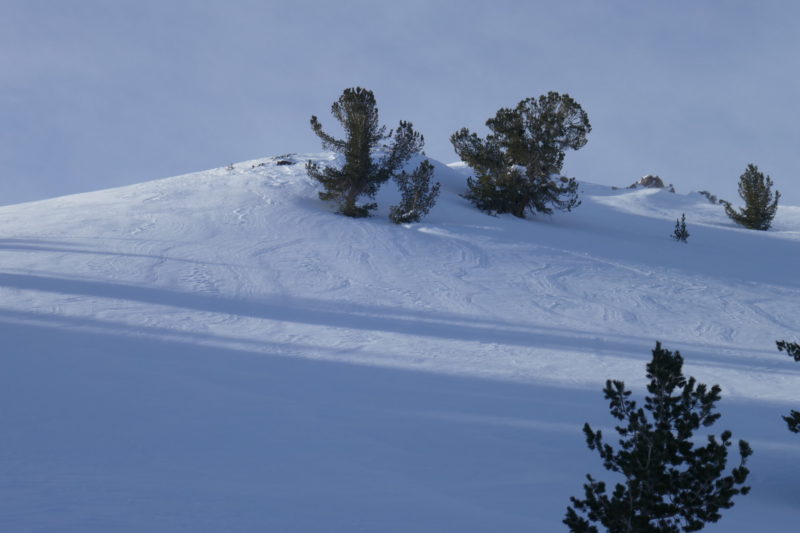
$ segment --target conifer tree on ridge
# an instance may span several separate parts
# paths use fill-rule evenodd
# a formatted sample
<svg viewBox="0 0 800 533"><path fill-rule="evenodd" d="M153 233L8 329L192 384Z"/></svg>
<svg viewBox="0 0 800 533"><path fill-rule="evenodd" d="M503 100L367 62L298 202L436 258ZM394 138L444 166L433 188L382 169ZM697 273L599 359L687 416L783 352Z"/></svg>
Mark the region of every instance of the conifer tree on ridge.
<svg viewBox="0 0 800 533"><path fill-rule="evenodd" d="M529 98L522 101L513 109L505 108L498 110L495 117L485 123L492 132L484 140L464 127L450 137L458 157L473 169L476 178L468 180L468 193L464 196L481 210L491 213L510 213L523 219L526 212L551 214L554 208L569 211L580 204L577 193L578 185L574 178L560 177L566 149L578 150L587 143L586 135L591 131L587 113L569 95L550 92L537 98Z"/></svg>
<svg viewBox="0 0 800 533"><path fill-rule="evenodd" d="M415 153L420 152L424 144L423 136L415 131L410 122L401 121L397 129L388 131L379 124L377 104L372 91L357 87L346 89L331 108L331 113L343 127L346 135L344 139L337 139L325 132L316 116L311 116L311 125L314 132L321 140L324 148L340 153L344 156L344 163L341 169L330 166L322 167L310 161L306 166L309 176L321 183L325 190L318 195L323 200L331 200L339 203L338 212L349 217L365 217L378 206L374 203L356 204L361 197L374 198L381 185L393 176Z"/></svg>
<svg viewBox="0 0 800 533"><path fill-rule="evenodd" d="M779 191L772 192L773 183L769 176L764 176L754 164L748 164L746 170L740 177L738 188L739 196L745 201L745 207L738 210L734 209L730 203L725 203L726 214L736 223L750 229L761 230L767 230L771 227L772 221L776 214L780 195Z"/></svg>

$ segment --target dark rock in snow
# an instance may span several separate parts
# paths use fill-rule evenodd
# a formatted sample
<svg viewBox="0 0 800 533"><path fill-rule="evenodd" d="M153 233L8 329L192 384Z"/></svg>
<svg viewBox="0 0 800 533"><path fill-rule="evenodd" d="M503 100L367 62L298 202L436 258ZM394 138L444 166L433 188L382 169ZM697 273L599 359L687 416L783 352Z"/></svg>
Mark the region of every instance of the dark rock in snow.
<svg viewBox="0 0 800 533"><path fill-rule="evenodd" d="M666 188L661 178L655 175L646 175L636 182L632 184L627 188L632 189L641 187L646 188Z"/></svg>

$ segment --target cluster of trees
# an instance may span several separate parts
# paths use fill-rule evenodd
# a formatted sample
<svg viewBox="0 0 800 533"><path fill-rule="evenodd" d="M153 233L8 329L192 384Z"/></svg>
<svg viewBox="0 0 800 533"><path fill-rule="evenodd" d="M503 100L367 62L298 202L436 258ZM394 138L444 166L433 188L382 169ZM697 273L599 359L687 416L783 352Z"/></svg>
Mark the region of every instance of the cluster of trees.
<svg viewBox="0 0 800 533"><path fill-rule="evenodd" d="M591 128L587 114L579 104L567 94L550 92L537 98L525 98L513 108L502 108L485 123L491 133L482 138L465 127L454 133L450 139L456 153L473 170L474 176L468 179L466 197L476 208L491 214L509 213L522 219L529 213L551 214L555 209L568 211L580 205L577 180L561 175L566 151L579 149L585 145ZM390 219L396 223L417 222L433 208L439 193L440 183L431 183L435 168L425 159L410 173L404 169L411 158L422 151L424 139L409 122L401 121L396 129L387 131L379 122L376 100L371 91L358 87L346 89L331 108L332 114L345 130L345 138L338 139L325 132L316 116L311 116L311 126L325 148L340 153L345 159L341 168L308 163L307 173L323 185L320 199L338 202L338 212L349 217L367 217L377 206L376 202L359 203L362 198L374 199L381 185L392 178L403 196L400 203L390 208ZM744 227L759 230L768 230L777 211L780 192L772 192L773 181L750 163L739 179L739 193L745 205L740 210L722 200L727 216ZM687 242L689 234L683 217L677 221L672 237L679 242Z"/></svg>
<svg viewBox="0 0 800 533"><path fill-rule="evenodd" d="M604 392L612 416L620 422L618 449L607 443L601 431L585 423L584 430L587 446L598 453L605 468L617 475L613 489L588 474L582 498L572 497L563 521L572 533L597 533L599 525L612 533L673 533L696 531L721 518L720 511L733 506L733 497L749 493L747 459L753 453L747 441L738 440L738 464L726 473L729 449L732 445L731 431L707 436L704 446L696 443L695 433L714 424L720 417L715 406L722 394L719 385L710 387L684 375L682 354L666 350L657 342L646 371L649 381L643 407L639 407L622 381L607 381ZM484 139L464 128L450 136L457 155L474 170L474 178L468 178L466 198L481 210L492 214L509 213L523 219L527 213L552 213L554 209L569 211L579 205L576 179L560 176L566 150L584 147L591 128L586 112L569 95L554 92L521 101L515 108L502 108L485 123L491 132ZM425 159L409 174L404 168L412 157L421 152L425 139L403 120L394 131L380 125L374 93L358 87L345 90L330 110L346 132L345 139L337 139L325 132L316 116L311 117L311 126L327 148L345 156L342 168L307 163L308 174L324 186L320 199L338 202L338 213L353 217L366 217L378 206L373 202L358 204L362 196L372 200L383 183L393 178L401 193L401 203L390 208L390 219L396 223L417 222L434 206L441 184L431 184L434 167ZM738 210L721 200L730 219L747 228L768 230L776 213L780 192L771 193L772 181L751 164L740 178L739 193L746 206ZM800 362L800 344L779 340L776 347ZM688 242L685 214L677 220L672 237L678 242ZM800 412L792 410L784 419L790 431L800 433Z"/></svg>
<svg viewBox="0 0 800 533"><path fill-rule="evenodd" d="M587 143L586 135L592 130L586 112L568 95L551 92L540 97L523 100L513 109L504 108L485 123L493 132L484 139L464 128L453 134L451 141L459 157L473 169L476 177L468 180L468 193L464 196L481 210L491 213L510 213L523 219L526 213L552 213L553 209L570 210L580 204L576 179L560 176L566 149L577 150ZM414 130L410 122L401 121L397 128L389 131L379 123L377 105L372 91L358 87L346 89L332 106L331 113L345 130L345 139L338 139L325 132L316 116L311 117L311 127L326 148L344 156L344 164L339 168L308 163L307 173L324 187L320 199L338 202L338 212L349 217L366 217L378 206L373 202L358 204L361 198L374 199L381 185L393 178L402 194L400 205L390 207L390 219L395 223L418 222L434 205L440 189L440 183L432 184L433 166L425 159L410 174L404 170L406 163L425 146L423 136Z"/></svg>
<svg viewBox="0 0 800 533"><path fill-rule="evenodd" d="M715 407L722 394L719 385L709 387L683 375L683 359L679 352L670 352L657 343L646 371L649 381L643 407L639 407L622 381L607 381L604 393L612 416L620 422L618 449L607 443L601 431L584 424L587 446L598 453L605 468L616 474L614 488L588 474L582 498L572 497L563 521L572 533L597 533L599 525L612 533L673 533L696 531L721 518L720 511L733 506L733 497L749 493L747 459L753 453L747 441L738 440L738 464L725 473L733 435L729 431L707 436L704 446L696 443L695 433L714 424L721 417ZM576 150L585 145L591 128L586 112L569 95L553 93L523 100L514 108L503 108L485 123L491 132L484 139L464 128L450 136L457 155L474 170L474 178L468 179L465 197L481 210L494 214L506 212L523 219L527 213L552 213L554 209L569 211L580 204L575 179L561 176L566 149ZM394 223L418 222L434 206L441 184L431 184L434 166L425 159L409 174L404 167L423 148L424 138L403 120L394 131L380 125L374 93L358 87L345 90L330 110L346 132L345 139L337 139L325 132L316 116L311 117L311 126L327 148L345 156L342 168L307 163L308 174L324 186L320 199L338 202L338 213L353 217L366 217L378 206L373 202L358 204L361 198L373 199L382 184L393 178L401 193L401 203L390 208L390 218ZM749 164L738 185L745 207L736 211L728 202L721 201L731 219L747 228L769 230L781 193L771 191L773 181ZM776 347L800 362L800 344L779 340ZM672 238L685 243L689 236L684 215L676 222ZM800 433L800 412L792 410L784 419L790 431Z"/></svg>

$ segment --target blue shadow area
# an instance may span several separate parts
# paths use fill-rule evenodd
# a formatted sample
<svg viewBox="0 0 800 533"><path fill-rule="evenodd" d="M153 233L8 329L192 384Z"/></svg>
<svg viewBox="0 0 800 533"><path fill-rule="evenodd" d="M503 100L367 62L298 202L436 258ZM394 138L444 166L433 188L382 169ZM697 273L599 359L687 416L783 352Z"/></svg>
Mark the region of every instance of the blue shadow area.
<svg viewBox="0 0 800 533"><path fill-rule="evenodd" d="M586 420L598 428L611 423L601 392L460 377L286 357L281 345L267 346L269 354L198 346L190 336L180 340L155 339L152 331L97 331L100 322L41 317L38 325L20 324L19 316L0 316L0 334L7 342L0 379L0 529L7 531L210 531L557 531L570 495L577 495L586 472L605 477L598 459L585 447L580 428ZM797 456L780 448L760 452L757 446L752 469L758 473L755 494L740 502L713 531L752 531L765 504L778 514L795 513L793 503L772 498L786 490L786 456L795 464ZM791 444L792 438L775 420L774 406L735 406L723 403L721 427L730 427L738 438L754 434L770 443ZM767 504L758 499L758 492L771 495Z"/></svg>

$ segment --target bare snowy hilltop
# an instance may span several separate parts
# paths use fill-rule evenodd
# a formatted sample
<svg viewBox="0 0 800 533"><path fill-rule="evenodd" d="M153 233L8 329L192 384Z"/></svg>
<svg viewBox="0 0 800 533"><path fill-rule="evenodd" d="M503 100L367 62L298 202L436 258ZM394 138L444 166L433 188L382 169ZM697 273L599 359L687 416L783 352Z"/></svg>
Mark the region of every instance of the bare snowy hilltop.
<svg viewBox="0 0 800 533"><path fill-rule="evenodd" d="M437 164L434 179L443 183L438 203L421 224L393 225L385 217L397 194L390 181L379 193L376 217L355 220L335 214L304 170L305 161L332 161L333 155L285 156L125 187L0 208L0 311L4 347L0 392L0 532L560 532L569 496L581 496L586 473L609 480L598 456L587 448L581 428L588 421L616 443L602 389L607 379L619 379L643 395L645 368L656 341L684 355L686 374L722 387L721 418L710 430L717 435L725 428L752 445L750 495L738 497L711 532L796 531L800 510L800 436L790 433L780 416L800 407L800 366L776 350L774 341L800 337L800 207L781 205L770 232L743 230L700 194L580 184L582 205L572 212L524 219L480 213L464 199L466 168ZM669 238L682 212L691 235L686 245Z"/></svg>

